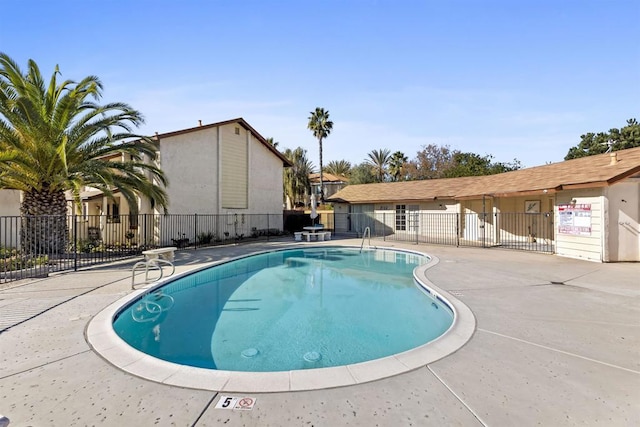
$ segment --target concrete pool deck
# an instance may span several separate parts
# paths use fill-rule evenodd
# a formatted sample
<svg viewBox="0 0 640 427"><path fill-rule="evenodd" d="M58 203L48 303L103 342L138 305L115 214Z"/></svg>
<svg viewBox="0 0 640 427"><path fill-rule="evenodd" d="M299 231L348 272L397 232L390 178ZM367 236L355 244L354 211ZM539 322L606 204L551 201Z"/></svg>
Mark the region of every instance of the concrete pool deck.
<svg viewBox="0 0 640 427"><path fill-rule="evenodd" d="M477 324L472 338L455 353L405 373L372 382L322 390L270 393L215 392L172 386L138 378L111 365L91 349L84 336L88 322L101 310L130 293L131 267L137 260L0 286L0 413L11 420L10 426L158 425L195 426L325 426L348 425L378 426L470 425L602 425L613 426L640 425L640 264L600 264L548 255L493 249L459 248L374 241L376 245L421 251L439 257L440 263L427 272L428 279L466 304L474 313ZM269 248L295 246L291 241L176 252L177 272L181 272L211 262ZM253 410L215 409L222 396L254 398ZM324 245L344 244L359 245L361 240L334 240Z"/></svg>

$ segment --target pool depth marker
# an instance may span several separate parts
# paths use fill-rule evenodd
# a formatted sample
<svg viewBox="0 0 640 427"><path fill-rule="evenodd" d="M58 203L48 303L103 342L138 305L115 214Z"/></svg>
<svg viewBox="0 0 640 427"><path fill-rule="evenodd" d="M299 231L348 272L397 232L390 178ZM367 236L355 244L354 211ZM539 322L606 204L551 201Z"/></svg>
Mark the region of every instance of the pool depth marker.
<svg viewBox="0 0 640 427"><path fill-rule="evenodd" d="M256 398L246 397L237 397L221 395L214 409L222 409L245 410L252 410L256 402Z"/></svg>

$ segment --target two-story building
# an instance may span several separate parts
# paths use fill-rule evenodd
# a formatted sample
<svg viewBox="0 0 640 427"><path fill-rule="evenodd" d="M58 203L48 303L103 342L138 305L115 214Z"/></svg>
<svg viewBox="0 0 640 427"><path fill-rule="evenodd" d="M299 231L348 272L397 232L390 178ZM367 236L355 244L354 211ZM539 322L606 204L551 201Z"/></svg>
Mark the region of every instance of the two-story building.
<svg viewBox="0 0 640 427"><path fill-rule="evenodd" d="M282 229L283 168L291 166L290 162L261 135L242 118L208 124L200 124L196 127L154 135L160 147L155 164L165 173L169 183L166 189L169 202L169 216L162 217L162 213L152 200L141 197L138 201L139 216L128 215L131 211L124 198L115 193L113 197L107 197L97 189L87 188L81 195L83 216L87 217L86 227L93 236L105 241L122 241L123 228L145 236L163 234L162 229L171 228L173 234L184 233L183 238L193 240L200 231L213 233L233 226L232 234L245 234L251 232L250 228ZM186 217L195 214L201 215L202 221L201 227L194 228L191 217ZM144 225L139 223L145 214L154 214L154 223ZM125 162L129 160L125 154L107 160ZM256 224L258 215L264 218L264 223ZM165 238L162 243L171 243Z"/></svg>

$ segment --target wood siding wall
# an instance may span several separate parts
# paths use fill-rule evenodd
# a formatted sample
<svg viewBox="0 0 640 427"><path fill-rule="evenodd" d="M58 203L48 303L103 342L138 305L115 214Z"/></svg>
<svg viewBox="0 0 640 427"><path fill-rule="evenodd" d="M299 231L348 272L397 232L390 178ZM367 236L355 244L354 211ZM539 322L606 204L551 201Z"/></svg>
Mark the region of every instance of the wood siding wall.
<svg viewBox="0 0 640 427"><path fill-rule="evenodd" d="M248 131L237 125L226 125L221 130L221 160L222 180L221 184L222 190L222 208L229 209L248 209ZM235 129L239 129L238 134Z"/></svg>
<svg viewBox="0 0 640 427"><path fill-rule="evenodd" d="M558 255L594 261L604 261L604 251L603 207L603 203L604 197L601 189L587 189L585 190L575 190L558 193L556 198L555 219L556 245L556 252ZM576 204L587 204L591 206L591 231L590 235L575 235L559 233L558 228L560 224L560 220L557 206L564 204L571 204L574 199Z"/></svg>

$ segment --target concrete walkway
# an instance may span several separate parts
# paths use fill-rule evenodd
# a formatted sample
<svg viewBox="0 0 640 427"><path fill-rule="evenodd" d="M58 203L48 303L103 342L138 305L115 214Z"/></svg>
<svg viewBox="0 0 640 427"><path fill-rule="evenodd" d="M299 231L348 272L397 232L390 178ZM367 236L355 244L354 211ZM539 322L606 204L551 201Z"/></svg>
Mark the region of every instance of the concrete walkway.
<svg viewBox="0 0 640 427"><path fill-rule="evenodd" d="M256 400L252 411L216 409L222 393L167 386L132 376L110 365L90 349L83 335L87 324L95 314L130 291L130 262L4 285L0 292L0 411L11 420L10 426L83 426L87 425L136 426L450 426L577 425L640 426L640 264L599 264L553 256L502 250L387 244L435 255L441 262L427 272L430 280L468 305L476 316L477 329L471 340L456 353L408 373L360 385L315 391L255 394L233 393L234 397L250 397ZM178 271L265 248L290 246L288 242L225 247L177 253ZM360 241L341 240L323 243L360 245Z"/></svg>

